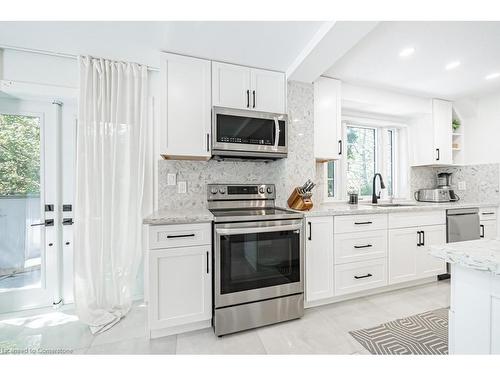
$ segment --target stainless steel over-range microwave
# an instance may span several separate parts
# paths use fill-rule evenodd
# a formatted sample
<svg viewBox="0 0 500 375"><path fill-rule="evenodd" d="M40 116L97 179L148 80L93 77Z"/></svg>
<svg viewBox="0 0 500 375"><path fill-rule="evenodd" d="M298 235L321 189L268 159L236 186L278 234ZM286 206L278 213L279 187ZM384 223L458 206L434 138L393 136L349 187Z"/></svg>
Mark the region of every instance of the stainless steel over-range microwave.
<svg viewBox="0 0 500 375"><path fill-rule="evenodd" d="M212 132L212 155L223 158L251 158L274 159L284 158L287 156L288 144L288 122L286 114L279 114L246 110L234 109L219 107L213 107Z"/></svg>

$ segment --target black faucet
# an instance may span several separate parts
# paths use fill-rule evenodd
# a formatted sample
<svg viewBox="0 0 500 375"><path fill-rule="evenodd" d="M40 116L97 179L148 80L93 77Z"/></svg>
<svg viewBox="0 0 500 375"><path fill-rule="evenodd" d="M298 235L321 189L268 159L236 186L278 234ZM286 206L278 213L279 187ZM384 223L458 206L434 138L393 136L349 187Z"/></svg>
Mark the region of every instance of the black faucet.
<svg viewBox="0 0 500 375"><path fill-rule="evenodd" d="M380 179L380 185L381 189L385 189L385 185L383 181L382 175L379 173L375 173L374 178L373 176L372 195L372 202L373 204L377 204L378 203L378 199L380 199L380 191L379 194L376 194L375 190L376 186L376 179L378 175Z"/></svg>

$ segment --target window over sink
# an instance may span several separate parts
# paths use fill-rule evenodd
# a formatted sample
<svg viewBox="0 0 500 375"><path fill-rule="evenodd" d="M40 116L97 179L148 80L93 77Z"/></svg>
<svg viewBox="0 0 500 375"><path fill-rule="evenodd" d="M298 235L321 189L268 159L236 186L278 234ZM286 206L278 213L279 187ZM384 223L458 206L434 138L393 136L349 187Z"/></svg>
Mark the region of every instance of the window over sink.
<svg viewBox="0 0 500 375"><path fill-rule="evenodd" d="M343 121L343 132L346 144L345 151L345 158L341 160L330 161L325 164L324 174L326 181L325 201L346 201L348 193L355 192L359 194L360 200L370 200L372 193L372 182L374 174L378 172L382 174L386 188L382 193L383 198L407 196L407 181L408 169L406 151L406 130L402 125L388 124L378 120L354 121ZM379 189L379 184L377 180L377 189Z"/></svg>

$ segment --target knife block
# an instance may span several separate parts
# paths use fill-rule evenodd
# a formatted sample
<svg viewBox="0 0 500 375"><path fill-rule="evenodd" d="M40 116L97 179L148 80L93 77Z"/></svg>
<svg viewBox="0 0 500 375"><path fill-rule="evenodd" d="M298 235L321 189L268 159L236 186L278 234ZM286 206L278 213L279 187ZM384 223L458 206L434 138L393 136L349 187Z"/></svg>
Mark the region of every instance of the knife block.
<svg viewBox="0 0 500 375"><path fill-rule="evenodd" d="M291 209L302 211L307 211L313 208L313 203L310 197L311 196L306 197L303 195L299 193L298 188L295 188L293 192L291 194L287 201L288 205Z"/></svg>

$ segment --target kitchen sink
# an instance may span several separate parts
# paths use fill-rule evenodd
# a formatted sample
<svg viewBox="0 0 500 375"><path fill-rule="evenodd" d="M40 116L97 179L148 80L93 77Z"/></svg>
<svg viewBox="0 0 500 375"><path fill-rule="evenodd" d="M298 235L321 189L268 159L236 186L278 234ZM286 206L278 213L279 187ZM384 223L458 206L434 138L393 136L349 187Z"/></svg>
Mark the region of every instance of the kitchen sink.
<svg viewBox="0 0 500 375"><path fill-rule="evenodd" d="M395 203L383 203L379 204L373 204L373 206L382 207L412 207L417 205L409 203L411 204Z"/></svg>

